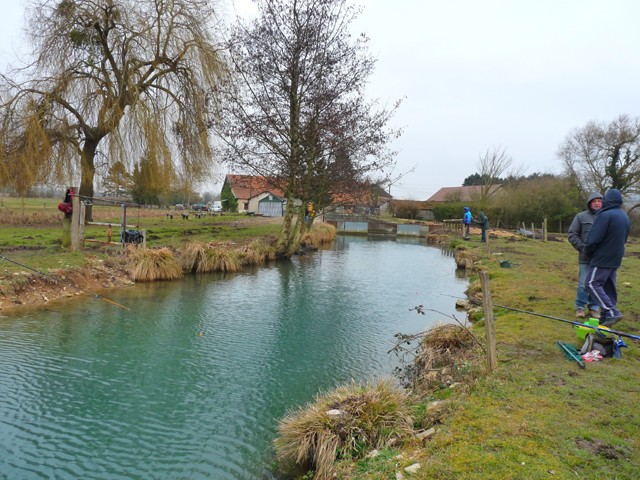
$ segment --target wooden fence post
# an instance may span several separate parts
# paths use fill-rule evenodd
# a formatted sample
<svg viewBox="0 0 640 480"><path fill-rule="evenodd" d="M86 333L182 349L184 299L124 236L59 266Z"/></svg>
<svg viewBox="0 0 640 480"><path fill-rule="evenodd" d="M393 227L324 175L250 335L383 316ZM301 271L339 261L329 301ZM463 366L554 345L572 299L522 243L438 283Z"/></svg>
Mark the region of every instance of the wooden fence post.
<svg viewBox="0 0 640 480"><path fill-rule="evenodd" d="M548 241L548 224L546 216L543 221L543 241Z"/></svg>
<svg viewBox="0 0 640 480"><path fill-rule="evenodd" d="M62 242L61 244L63 248L69 248L71 245L71 230L72 220L70 216L64 215L63 219Z"/></svg>
<svg viewBox="0 0 640 480"><path fill-rule="evenodd" d="M84 204L77 195L72 196L72 210L71 233L71 248L73 251L78 250L82 247L84 230L84 212L85 214Z"/></svg>
<svg viewBox="0 0 640 480"><path fill-rule="evenodd" d="M497 359L494 318L490 285L487 271L480 271L480 278L481 286L483 297L483 302L485 323L487 346L487 365L489 372L493 371L497 366Z"/></svg>

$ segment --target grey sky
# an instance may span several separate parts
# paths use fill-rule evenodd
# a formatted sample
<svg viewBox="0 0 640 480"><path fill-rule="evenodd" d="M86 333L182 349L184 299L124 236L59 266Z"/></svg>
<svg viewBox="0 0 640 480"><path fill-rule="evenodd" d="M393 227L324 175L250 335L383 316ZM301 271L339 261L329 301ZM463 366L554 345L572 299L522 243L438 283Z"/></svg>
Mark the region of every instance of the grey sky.
<svg viewBox="0 0 640 480"><path fill-rule="evenodd" d="M358 0L366 7L355 28L371 38L370 50L379 60L370 85L370 95L390 104L396 99L406 97L393 125L404 127L405 134L393 145L399 152L396 174L416 168L391 189L394 197L424 200L441 187L460 185L465 177L475 172L479 155L491 147L503 147L526 172L559 172L562 168L555 156L558 146L569 132L591 120L610 121L620 114L640 115L640 61L637 50L640 46L640 1L629 0ZM24 2L3 2L3 14L0 20L0 65L4 71L7 60L20 45L19 36L23 21ZM235 0L238 12L243 13L250 1Z"/></svg>

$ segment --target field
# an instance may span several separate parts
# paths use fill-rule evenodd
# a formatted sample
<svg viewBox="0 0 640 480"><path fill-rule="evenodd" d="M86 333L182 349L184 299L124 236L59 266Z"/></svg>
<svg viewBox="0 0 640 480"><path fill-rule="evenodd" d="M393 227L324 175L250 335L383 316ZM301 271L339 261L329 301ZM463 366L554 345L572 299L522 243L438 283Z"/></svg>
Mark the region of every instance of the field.
<svg viewBox="0 0 640 480"><path fill-rule="evenodd" d="M115 254L121 249L121 245L108 245L108 226L85 226L85 252L72 252L61 248L63 214L57 209L58 199L25 199L0 197L0 255L20 263L26 264L37 269L48 269L78 267L84 264L86 255ZM257 237L277 235L280 229L281 219L250 217L243 214L229 214L214 216L206 214L197 219L192 211L187 219L183 219L180 211L164 209L150 209L130 206L126 211L127 229L146 230L147 247L165 247L179 248L190 242L205 242L220 241L243 242ZM119 242L123 208L117 205L109 206L93 205L93 218L95 222L112 223L111 241ZM0 274L7 275L24 269L6 260L0 266ZM168 218L167 213L173 214L173 218Z"/></svg>

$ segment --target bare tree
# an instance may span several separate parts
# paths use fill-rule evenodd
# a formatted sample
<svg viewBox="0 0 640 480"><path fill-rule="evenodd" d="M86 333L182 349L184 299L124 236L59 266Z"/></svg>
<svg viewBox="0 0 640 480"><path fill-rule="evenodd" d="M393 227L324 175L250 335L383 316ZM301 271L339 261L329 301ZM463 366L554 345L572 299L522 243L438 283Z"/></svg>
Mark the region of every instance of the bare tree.
<svg viewBox="0 0 640 480"><path fill-rule="evenodd" d="M617 188L623 193L636 193L640 191L640 118L633 119L626 115L621 115L610 123L598 122L588 122L584 127L573 130L565 139L559 148L558 155L564 164L567 173L577 178L583 192L594 191L604 192L609 188Z"/></svg>
<svg viewBox="0 0 640 480"><path fill-rule="evenodd" d="M229 50L233 69L241 80L233 82L238 88L226 88L224 92L226 101L217 117L219 130L227 148L227 160L242 170L269 178L286 192L287 206L279 243L279 253L289 255L297 246L297 239L304 226L301 214L294 225L294 199L302 200L303 205L312 200L318 209L328 204L333 196L363 184L371 173L379 175L394 163L394 153L387 148L388 142L400 132L389 129L387 125L398 104L388 109L378 107L378 101L368 101L363 93L376 61L367 53L365 36L352 37L348 27L360 11L345 0L258 0L259 16L249 25L241 23L233 34Z"/></svg>
<svg viewBox="0 0 640 480"><path fill-rule="evenodd" d="M7 184L14 180L16 171L24 172L30 182L42 181L48 176L74 183L80 181L80 196L93 197L97 161L107 166L120 162L130 170L143 157L166 172L178 171L189 176L201 177L207 174L212 162L208 125L212 88L218 83L223 67L211 33L213 10L209 0L35 0L28 12L28 33L33 49L33 63L1 77L1 94L0 135L3 161L0 171L0 183ZM87 208L87 218L91 219L91 209Z"/></svg>
<svg viewBox="0 0 640 480"><path fill-rule="evenodd" d="M481 180L480 186L480 190L478 198L474 199L482 208L486 208L490 197L495 193L497 182L505 175L511 167L513 162L512 158L508 155L506 149L499 147L493 147L488 149L484 153L479 156L479 160L477 164L478 173Z"/></svg>

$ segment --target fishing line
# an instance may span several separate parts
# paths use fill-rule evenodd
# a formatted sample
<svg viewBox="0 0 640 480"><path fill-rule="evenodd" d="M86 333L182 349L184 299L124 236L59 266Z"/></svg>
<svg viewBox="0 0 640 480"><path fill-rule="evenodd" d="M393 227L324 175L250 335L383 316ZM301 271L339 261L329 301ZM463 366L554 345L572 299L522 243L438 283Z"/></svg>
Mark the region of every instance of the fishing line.
<svg viewBox="0 0 640 480"><path fill-rule="evenodd" d="M626 337L637 340L640 340L640 336L630 334L607 328L603 328L569 320L562 318L530 311L515 308L496 304L492 305L496 307L521 313L537 316L567 323L574 325L592 329L594 330ZM470 298L467 300L476 305L482 305L482 301ZM440 295L448 296L452 298L462 299L462 298L444 294Z"/></svg>

